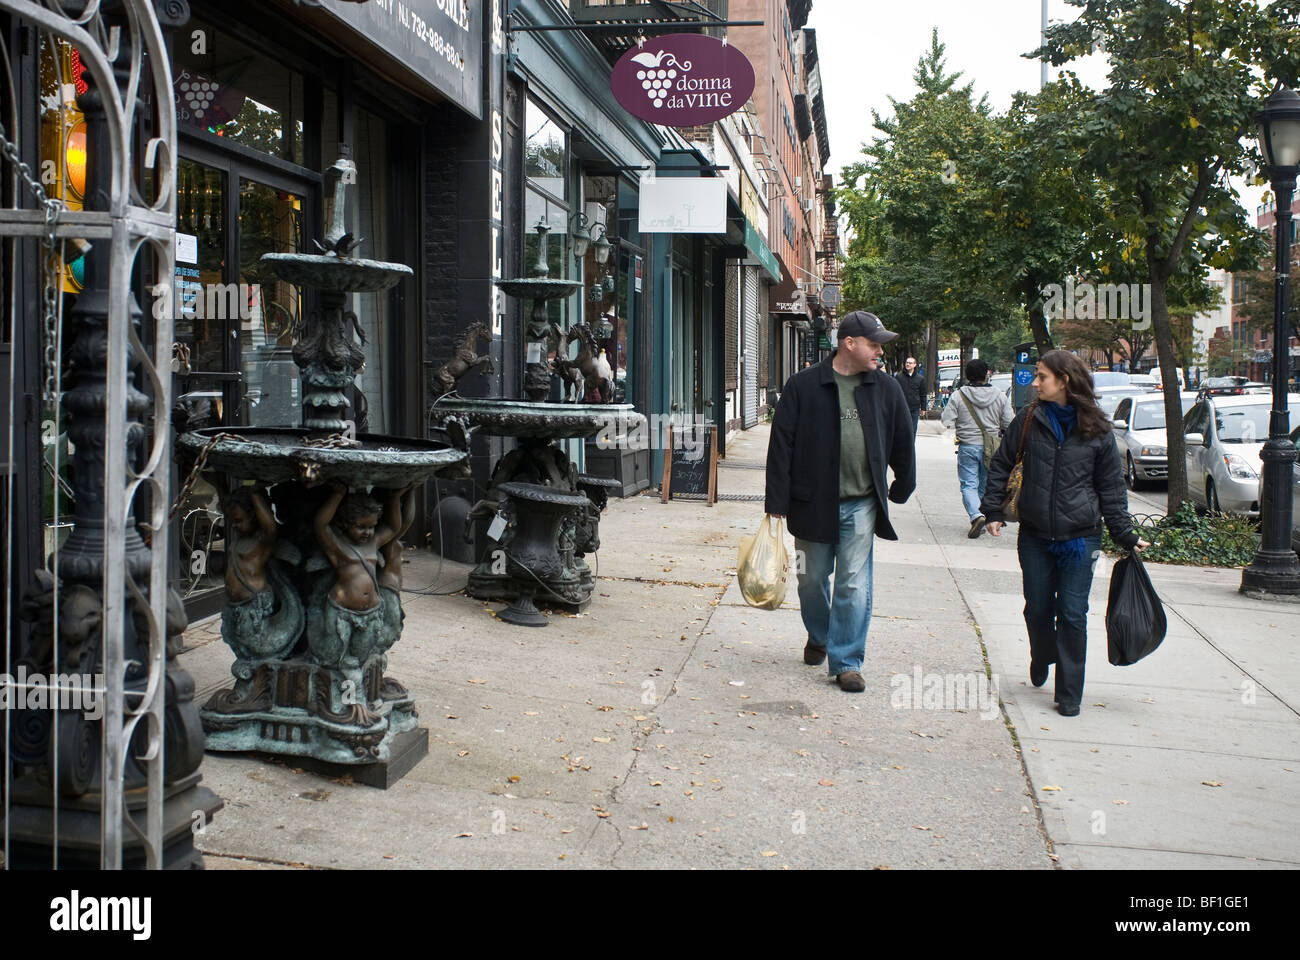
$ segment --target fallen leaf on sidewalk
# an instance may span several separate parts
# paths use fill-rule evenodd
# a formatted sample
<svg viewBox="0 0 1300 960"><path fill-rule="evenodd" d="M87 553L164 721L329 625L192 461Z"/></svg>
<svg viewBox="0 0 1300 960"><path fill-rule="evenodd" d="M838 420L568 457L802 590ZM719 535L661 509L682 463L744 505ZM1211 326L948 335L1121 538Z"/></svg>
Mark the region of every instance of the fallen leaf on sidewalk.
<svg viewBox="0 0 1300 960"><path fill-rule="evenodd" d="M777 855L777 851L762 851L760 856L767 857L773 857Z"/></svg>
<svg viewBox="0 0 1300 960"><path fill-rule="evenodd" d="M607 743L611 742L611 737L593 737L593 742L602 743Z"/></svg>
<svg viewBox="0 0 1300 960"><path fill-rule="evenodd" d="M1116 805L1129 805L1129 801L1125 800L1113 800L1112 803Z"/></svg>
<svg viewBox="0 0 1300 960"><path fill-rule="evenodd" d="M463 832L458 834L453 838L472 838L474 835L470 832Z"/></svg>
<svg viewBox="0 0 1300 960"><path fill-rule="evenodd" d="M797 756L806 757L810 755L809 751L805 749L800 749L795 751Z"/></svg>
<svg viewBox="0 0 1300 960"><path fill-rule="evenodd" d="M521 776L513 775L506 778L508 783L516 783L520 782Z"/></svg>
<svg viewBox="0 0 1300 960"><path fill-rule="evenodd" d="M640 825L629 828L632 830L648 830L648 824L643 822Z"/></svg>
<svg viewBox="0 0 1300 960"><path fill-rule="evenodd" d="M1222 783L1219 781L1207 781L1209 780L1200 782L1204 785L1212 787L1221 787Z"/></svg>
<svg viewBox="0 0 1300 960"><path fill-rule="evenodd" d="M1043 786L1042 790L1046 792L1049 791L1059 791L1062 789L1058 786L1053 785Z"/></svg>
<svg viewBox="0 0 1300 960"><path fill-rule="evenodd" d="M662 785L662 781L655 780L650 782L650 786L655 787Z"/></svg>
<svg viewBox="0 0 1300 960"><path fill-rule="evenodd" d="M601 705L596 708L602 712L609 712L613 710L613 706L607 705Z"/></svg>
<svg viewBox="0 0 1300 960"><path fill-rule="evenodd" d="M913 825L913 829L924 831L931 831L931 827L918 825Z"/></svg>
<svg viewBox="0 0 1300 960"><path fill-rule="evenodd" d="M467 682L471 684L483 684L486 682L480 678L469 678Z"/></svg>
<svg viewBox="0 0 1300 960"><path fill-rule="evenodd" d="M822 779L817 782L821 786L827 787L836 785L834 781L829 779Z"/></svg>
<svg viewBox="0 0 1300 960"><path fill-rule="evenodd" d="M523 713L526 716L538 716L540 712L536 711L527 711Z"/></svg>
<svg viewBox="0 0 1300 960"><path fill-rule="evenodd" d="M457 757L463 757L469 754L471 752L468 750L462 750L457 753Z"/></svg>

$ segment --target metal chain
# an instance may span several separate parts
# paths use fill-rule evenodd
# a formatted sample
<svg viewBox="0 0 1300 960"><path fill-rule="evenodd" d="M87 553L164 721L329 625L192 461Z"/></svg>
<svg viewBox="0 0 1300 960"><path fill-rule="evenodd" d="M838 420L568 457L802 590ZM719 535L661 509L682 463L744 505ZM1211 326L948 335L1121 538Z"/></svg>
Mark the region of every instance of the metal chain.
<svg viewBox="0 0 1300 960"><path fill-rule="evenodd" d="M340 433L336 433L325 437L308 439L303 441L304 446L323 448L348 448L360 445L360 441L349 438Z"/></svg>
<svg viewBox="0 0 1300 960"><path fill-rule="evenodd" d="M64 205L62 200L48 197L28 165L21 160L16 144L9 139L4 125L0 121L0 150L13 166L44 213L45 233L41 240L45 255L42 265L43 295L43 328L45 337L44 356L44 398L48 403L55 400L55 369L59 362L58 347L59 280L61 275L62 245L56 238L56 230Z"/></svg>
<svg viewBox="0 0 1300 960"><path fill-rule="evenodd" d="M200 449L196 457L194 465L182 486L171 508L168 518L169 523L175 518L206 465L207 460L212 450L219 441L224 440L239 441L243 439L231 433L221 432L208 439Z"/></svg>

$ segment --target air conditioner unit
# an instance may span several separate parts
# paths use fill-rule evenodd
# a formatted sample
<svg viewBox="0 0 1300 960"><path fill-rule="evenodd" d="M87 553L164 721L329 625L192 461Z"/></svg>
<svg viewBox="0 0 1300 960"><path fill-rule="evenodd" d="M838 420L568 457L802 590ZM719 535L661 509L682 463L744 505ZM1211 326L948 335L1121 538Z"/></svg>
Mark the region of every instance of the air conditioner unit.
<svg viewBox="0 0 1300 960"><path fill-rule="evenodd" d="M796 189L800 189L802 185L802 181L801 177L796 176L794 181Z"/></svg>

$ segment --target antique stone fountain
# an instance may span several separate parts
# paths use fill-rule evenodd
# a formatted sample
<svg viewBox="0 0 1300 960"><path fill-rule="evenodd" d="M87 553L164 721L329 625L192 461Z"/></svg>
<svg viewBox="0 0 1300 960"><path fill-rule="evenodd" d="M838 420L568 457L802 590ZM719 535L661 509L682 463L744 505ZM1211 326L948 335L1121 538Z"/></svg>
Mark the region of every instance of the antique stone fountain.
<svg viewBox="0 0 1300 960"><path fill-rule="evenodd" d="M303 383L302 428L216 428L184 434L177 443L201 468L219 474L227 537L226 601L222 613L222 637L236 655L233 686L214 695L200 712L210 751L265 751L355 767L354 778L386 787L427 753L427 731L419 727L413 698L399 682L385 675L388 651L402 634L400 537L414 520L414 488L467 454L439 442L357 434L346 418L346 395L365 359L351 332L361 329L346 304L350 292L381 292L413 273L409 266L352 258L357 243L345 229L346 186L355 181L355 165L340 159L327 172L329 230L318 254L267 254L263 258L283 281L319 290L320 310L310 316L292 352Z"/></svg>
<svg viewBox="0 0 1300 960"><path fill-rule="evenodd" d="M614 481L581 476L557 441L606 435L623 438L645 420L630 404L547 403L552 372L547 350L560 334L547 318L547 301L566 296L582 286L581 282L550 278L547 262L547 224L538 222L539 258L532 277L495 282L507 295L533 301L525 326L526 362L523 386L527 400L438 398L430 418L446 427L458 422L471 431L518 439L519 443L495 464L486 494L468 514L466 536L475 520L495 517L487 535L497 543L470 574L466 592L477 599L510 601L512 605L497 616L516 625L545 626L548 621L538 612L533 598L573 612L588 607L595 582L583 555L597 550L599 517Z"/></svg>

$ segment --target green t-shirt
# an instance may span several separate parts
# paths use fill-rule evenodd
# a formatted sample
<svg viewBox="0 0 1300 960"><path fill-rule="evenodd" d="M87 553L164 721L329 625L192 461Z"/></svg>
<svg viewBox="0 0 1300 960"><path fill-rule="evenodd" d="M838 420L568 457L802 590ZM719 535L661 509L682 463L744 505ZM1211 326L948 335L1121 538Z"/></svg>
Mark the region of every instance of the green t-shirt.
<svg viewBox="0 0 1300 960"><path fill-rule="evenodd" d="M835 372L841 414L840 421L840 442L839 497L843 499L869 496L874 490L867 458L865 441L858 410L854 397L854 391L861 382L861 375L845 376Z"/></svg>

